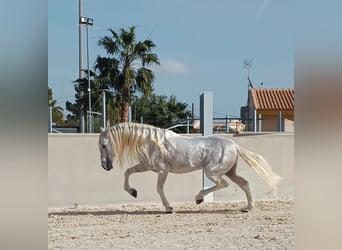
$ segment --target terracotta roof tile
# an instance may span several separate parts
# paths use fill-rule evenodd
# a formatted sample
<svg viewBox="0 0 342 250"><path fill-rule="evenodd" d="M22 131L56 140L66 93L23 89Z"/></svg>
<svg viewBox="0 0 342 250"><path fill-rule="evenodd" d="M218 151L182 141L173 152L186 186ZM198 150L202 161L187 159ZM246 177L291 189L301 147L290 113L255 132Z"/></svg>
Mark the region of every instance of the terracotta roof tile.
<svg viewBox="0 0 342 250"><path fill-rule="evenodd" d="M260 110L258 109L269 110L293 110L294 108L294 89L264 89L252 88L250 90L252 105L253 105L255 109Z"/></svg>

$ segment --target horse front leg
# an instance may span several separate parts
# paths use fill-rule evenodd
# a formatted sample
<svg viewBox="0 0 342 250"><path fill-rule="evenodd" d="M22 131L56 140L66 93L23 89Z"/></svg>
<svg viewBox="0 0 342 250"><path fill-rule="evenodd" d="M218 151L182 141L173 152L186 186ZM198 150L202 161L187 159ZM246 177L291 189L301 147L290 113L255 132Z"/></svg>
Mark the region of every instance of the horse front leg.
<svg viewBox="0 0 342 250"><path fill-rule="evenodd" d="M148 169L143 166L144 165L138 164L130 168L128 168L125 172L124 177L124 190L128 192L131 195L136 198L137 196L137 190L135 188L131 188L129 184L129 176L134 173L143 172L147 171Z"/></svg>
<svg viewBox="0 0 342 250"><path fill-rule="evenodd" d="M170 207L169 203L166 198L164 192L164 186L168 173L167 171L159 171L158 173L157 190L157 191L160 196L162 203L166 210L166 213L172 213L173 208L171 207Z"/></svg>

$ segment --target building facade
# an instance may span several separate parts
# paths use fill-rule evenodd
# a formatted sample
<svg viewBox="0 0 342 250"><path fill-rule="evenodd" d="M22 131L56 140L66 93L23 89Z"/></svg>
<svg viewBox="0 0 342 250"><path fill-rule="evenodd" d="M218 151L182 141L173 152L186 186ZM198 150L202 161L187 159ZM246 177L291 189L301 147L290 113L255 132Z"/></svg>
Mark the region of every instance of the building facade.
<svg viewBox="0 0 342 250"><path fill-rule="evenodd" d="M248 95L247 105L241 108L241 117L247 127L247 131L263 132L282 131L288 132L293 131L294 119L294 89L273 89L253 88L249 88Z"/></svg>

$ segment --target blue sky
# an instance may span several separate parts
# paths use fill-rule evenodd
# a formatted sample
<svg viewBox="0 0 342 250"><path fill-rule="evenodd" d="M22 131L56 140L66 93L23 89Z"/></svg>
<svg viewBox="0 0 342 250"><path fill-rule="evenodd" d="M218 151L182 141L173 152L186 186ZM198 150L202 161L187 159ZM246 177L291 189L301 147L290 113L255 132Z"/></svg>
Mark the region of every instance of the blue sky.
<svg viewBox="0 0 342 250"><path fill-rule="evenodd" d="M155 52L159 57L161 64L155 71L156 79L154 83L155 93L161 95L175 95L178 101L187 103L190 109L193 102L195 106L195 115L199 115L199 94L204 91L213 91L214 101L214 117L220 117L227 115L239 116L241 106L246 105L247 93L247 71L243 66L244 59L252 58L250 77L257 88L263 82L263 88L294 88L294 0L288 0L190 0L175 0L171 1L159 0L103 0L99 1L83 0L83 15L94 19L94 25L89 31L90 66L94 65L97 55L105 56L105 51L96 44L101 37L109 35L108 28L118 29L136 25L137 40L152 39L157 45ZM73 80L78 79L78 0L49 0L48 25L49 60L48 71L48 84L53 90L54 97L64 109L66 100L74 102ZM84 62L86 66L86 34L84 28Z"/></svg>

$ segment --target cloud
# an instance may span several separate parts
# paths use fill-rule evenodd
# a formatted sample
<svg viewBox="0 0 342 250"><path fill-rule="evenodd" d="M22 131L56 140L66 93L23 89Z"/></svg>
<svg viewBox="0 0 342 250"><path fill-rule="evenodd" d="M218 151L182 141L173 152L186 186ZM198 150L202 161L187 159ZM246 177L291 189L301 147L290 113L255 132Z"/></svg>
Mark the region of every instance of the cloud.
<svg viewBox="0 0 342 250"><path fill-rule="evenodd" d="M272 1L273 0L263 0L261 5L259 7L256 12L256 18L258 19L265 13Z"/></svg>
<svg viewBox="0 0 342 250"><path fill-rule="evenodd" d="M176 60L172 59L163 59L165 60L161 60L160 64L161 65L155 68L156 73L163 75L187 75L191 72L190 71L189 67L185 64Z"/></svg>

